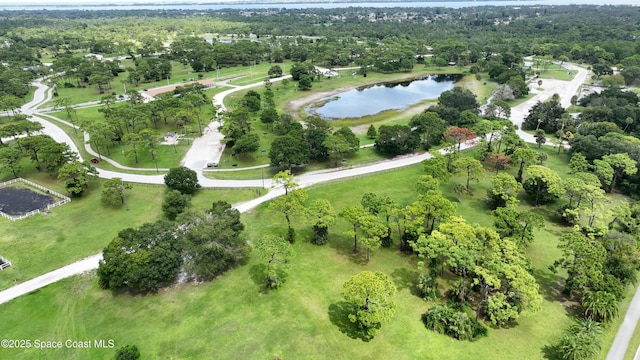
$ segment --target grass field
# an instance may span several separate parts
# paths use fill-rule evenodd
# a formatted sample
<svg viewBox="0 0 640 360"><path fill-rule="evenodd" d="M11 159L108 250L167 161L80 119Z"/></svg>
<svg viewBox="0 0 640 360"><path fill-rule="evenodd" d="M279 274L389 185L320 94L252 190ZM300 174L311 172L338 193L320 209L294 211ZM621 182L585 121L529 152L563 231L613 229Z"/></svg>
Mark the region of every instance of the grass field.
<svg viewBox="0 0 640 360"><path fill-rule="evenodd" d="M295 245L296 254L286 272L286 281L281 289L267 293L261 293L263 264L253 257L247 264L231 271L210 283L178 285L155 294L141 295L119 294L99 289L93 274L73 277L1 306L4 315L0 330L8 338L59 340L113 339L117 347L133 343L140 348L143 358L290 359L492 359L540 359L545 357L572 320L573 304L562 297L563 273L552 274L547 267L559 257L558 235L568 229L547 220L545 227L536 232L528 251L544 300L541 310L532 316L520 318L514 327L489 330L489 336L474 342L460 342L426 330L420 321L420 315L431 305L417 297L413 290L417 272L415 257L398 253L396 247L374 251L369 264L364 263L363 254L352 255L352 239L343 232L349 227L342 219L330 229L330 243L320 247L309 244L310 228L297 225L298 240ZM391 277L398 288L396 315L371 342L360 341L356 330L346 318L345 305L340 296L342 282L362 270L382 271ZM384 194L402 204L412 202L416 195L413 185L423 172L420 164L391 172L314 186L308 190L310 201L317 198L330 199L336 210L358 202L365 192ZM284 233L283 219L267 211L268 204L264 204L242 216L247 228L245 234L249 241L267 233ZM488 178L472 185L475 196L464 196L457 212L471 223L491 226L492 219L483 202L488 183ZM10 356L17 359L45 358L104 359L113 357L114 350L93 348L80 350L14 350ZM547 164L563 176L567 174L567 157L554 155L553 149L543 148L550 155ZM610 342L617 328L615 323L605 331L605 343ZM454 201L449 184L442 184L442 190ZM548 218L550 212L539 207L540 212ZM521 202L521 208L529 208L526 202Z"/></svg>
<svg viewBox="0 0 640 360"><path fill-rule="evenodd" d="M132 184L133 188L126 193L129 209L105 207L100 203L101 185L102 180L94 182L82 198L73 198L71 202L52 209L49 215L36 215L14 222L0 217L0 254L12 262L13 266L0 272L0 289L6 288L12 285L13 280L21 282L101 251L116 234L125 227L133 227L152 221L161 216L160 204L165 190L164 186ZM224 200L234 203L248 200L258 196L254 189L239 190L229 189L222 190L204 189L197 193L192 202L195 208L209 208L214 200ZM45 174L37 174L28 178L55 191L65 194L64 188L53 178Z"/></svg>

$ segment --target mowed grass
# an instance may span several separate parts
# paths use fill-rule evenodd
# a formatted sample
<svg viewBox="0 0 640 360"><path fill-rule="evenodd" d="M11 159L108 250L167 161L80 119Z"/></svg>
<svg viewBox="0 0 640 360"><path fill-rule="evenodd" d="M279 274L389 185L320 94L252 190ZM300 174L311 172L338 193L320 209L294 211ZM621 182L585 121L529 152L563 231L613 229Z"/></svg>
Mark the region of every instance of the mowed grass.
<svg viewBox="0 0 640 360"><path fill-rule="evenodd" d="M119 208L107 207L101 204L100 200L102 179L94 182L82 198L73 198L71 202L52 209L48 215L39 214L14 222L0 217L0 254L12 262L12 266L0 272L0 289L10 287L14 280L22 282L80 259L100 252L120 231L127 227L136 227L161 217L161 205L163 196L166 190L166 186L132 184L133 188L127 192L128 211L124 206ZM192 206L198 209L209 208L213 201L220 200L236 203L256 198L261 193L253 189L203 189L193 197ZM29 179L65 195L63 187L47 174L37 174Z"/></svg>
<svg viewBox="0 0 640 360"><path fill-rule="evenodd" d="M353 239L344 233L350 226L342 220L330 228L330 243L324 246L308 244L311 229L295 220L298 237L295 247L295 255L286 271L285 283L281 289L266 293L261 292L264 264L253 255L247 264L232 270L210 283L178 285L155 294L139 295L119 294L99 289L94 275L90 274L67 279L1 306L4 315L0 330L8 338L59 340L113 339L117 347L129 344L137 344L144 358L295 359L541 359L560 338L564 329L572 323L573 303L565 300L561 293L565 273L552 274L547 267L559 257L558 236L568 229L549 222L549 211L538 209L548 218L545 227L539 230L528 251L544 301L540 311L530 316L520 318L515 326L501 329L490 328L488 337L472 342L461 342L425 329L419 317L432 304L423 301L414 294L414 286L418 272L415 256L399 253L396 242L392 248L375 250L368 265L364 262L363 253L352 254ZM351 276L363 270L381 271L391 277L398 289L396 315L371 342L365 342L357 337L357 331L349 321L340 294L343 282ZM424 173L420 164L394 171L315 186L308 189L309 201L320 198L329 199L337 210L358 203L365 192L372 192L386 195L403 205L416 199L415 182ZM249 241L269 233L285 234L284 217L268 212L268 204L263 204L242 217L247 227L245 235ZM493 219L483 202L491 171L485 180L472 184L474 195L464 197L456 212L470 222L490 227ZM107 359L113 357L114 350L92 348L84 350L14 350L11 358L28 359L36 357L78 359ZM553 150L542 148L551 154L547 164L559 172L566 167L567 156L552 154ZM453 182L463 183L464 179L458 177L441 186L446 196L455 201L450 189ZM615 333L616 327L605 329L605 342ZM530 208L525 201L521 208Z"/></svg>
<svg viewBox="0 0 640 360"><path fill-rule="evenodd" d="M123 142L115 143L108 150L105 148L96 149L93 143L89 144L93 150L103 156L114 160L124 166L139 168L156 169L156 164L158 168L169 168L179 166L181 161L191 146L192 141L183 139L176 146L159 144L163 141L163 133L174 130L163 123L158 125L158 129L151 127L157 133L155 146L157 164L152 155L152 151L150 147L142 143L137 145L138 163L135 160L135 156L132 152L132 146ZM55 119L63 120L68 122L66 112L53 112L44 117L48 120L52 120L66 132L73 140L86 158L92 158L95 156L89 154L84 151L85 145L82 130L74 131L70 126L66 126ZM78 109L77 110L78 117L81 121L104 122L104 116L98 111L100 107L91 107ZM190 124L194 131L198 130L198 124ZM208 122L202 121L202 126L204 129ZM103 167L103 162L99 167Z"/></svg>
<svg viewBox="0 0 640 360"><path fill-rule="evenodd" d="M565 81L571 81L574 77L577 71L572 71L565 68L560 65L556 64L549 64L546 68L546 70L540 69L539 72L540 72L539 79L553 79ZM544 80L542 85L544 88Z"/></svg>

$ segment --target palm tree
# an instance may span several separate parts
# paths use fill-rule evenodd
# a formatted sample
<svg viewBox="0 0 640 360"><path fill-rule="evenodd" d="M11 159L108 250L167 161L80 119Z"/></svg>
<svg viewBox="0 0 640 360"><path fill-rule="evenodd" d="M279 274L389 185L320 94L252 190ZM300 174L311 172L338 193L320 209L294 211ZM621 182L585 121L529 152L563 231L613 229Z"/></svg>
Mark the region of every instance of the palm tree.
<svg viewBox="0 0 640 360"><path fill-rule="evenodd" d="M567 360L588 360L593 359L598 356L601 348L601 339L602 329L598 323L590 319L580 321L576 324L569 327L561 341L559 347L562 354L562 359Z"/></svg>
<svg viewBox="0 0 640 360"><path fill-rule="evenodd" d="M583 296L581 302L584 309L585 316L599 322L607 322L618 315L618 304L615 295L604 291L586 291Z"/></svg>

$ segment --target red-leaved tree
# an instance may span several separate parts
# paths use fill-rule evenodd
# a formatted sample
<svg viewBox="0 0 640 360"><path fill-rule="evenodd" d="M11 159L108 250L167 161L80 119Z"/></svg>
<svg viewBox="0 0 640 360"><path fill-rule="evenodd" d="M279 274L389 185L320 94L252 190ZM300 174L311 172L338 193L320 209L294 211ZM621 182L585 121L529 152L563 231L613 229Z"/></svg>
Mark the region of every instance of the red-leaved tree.
<svg viewBox="0 0 640 360"><path fill-rule="evenodd" d="M451 126L448 130L443 133L444 138L452 141L456 143L458 151L460 151L461 144L472 139L476 138L477 136L473 131L467 128L463 128L455 126Z"/></svg>

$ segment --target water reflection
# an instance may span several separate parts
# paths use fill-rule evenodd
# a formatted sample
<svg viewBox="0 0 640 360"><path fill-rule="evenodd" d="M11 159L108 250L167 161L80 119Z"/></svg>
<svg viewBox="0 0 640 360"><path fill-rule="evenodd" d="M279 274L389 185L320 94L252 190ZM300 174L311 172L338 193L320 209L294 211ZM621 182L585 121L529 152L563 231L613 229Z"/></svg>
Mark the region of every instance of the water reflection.
<svg viewBox="0 0 640 360"><path fill-rule="evenodd" d="M391 83L384 83L366 86L351 90L319 100L320 107L315 108L311 106L306 109L308 113L314 113L325 119L334 119L353 118L376 114L382 111L393 109L402 109L424 100L437 99L441 93L453 88L455 82L461 79L464 75L456 74L439 74L411 80Z"/></svg>

